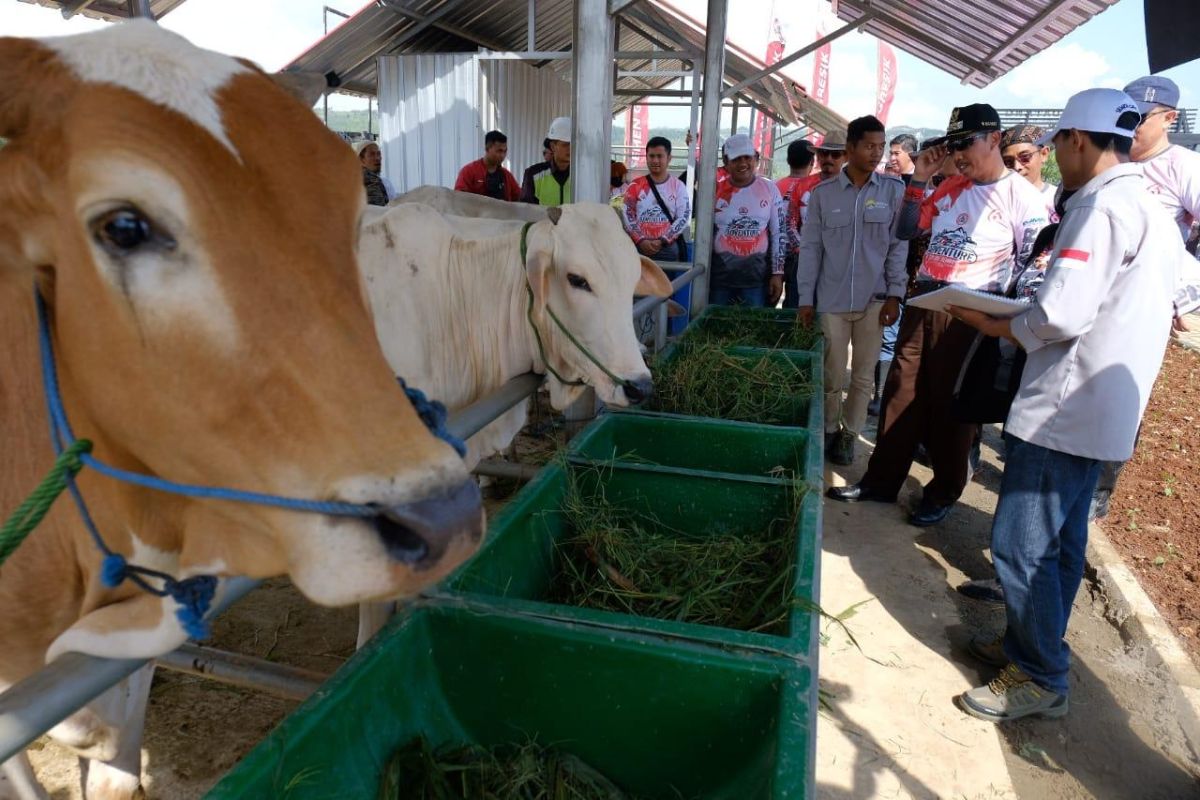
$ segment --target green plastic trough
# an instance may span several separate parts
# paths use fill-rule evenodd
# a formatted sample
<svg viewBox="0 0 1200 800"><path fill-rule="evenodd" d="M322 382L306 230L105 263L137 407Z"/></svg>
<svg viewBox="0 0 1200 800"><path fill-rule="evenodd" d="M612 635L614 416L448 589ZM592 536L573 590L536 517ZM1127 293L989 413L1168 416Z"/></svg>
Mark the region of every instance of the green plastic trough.
<svg viewBox="0 0 1200 800"><path fill-rule="evenodd" d="M634 630L661 635L688 645L699 643L721 648L775 653L816 663L818 627L812 605L818 598L818 565L820 549L820 492L813 488L804 495L792 534L794 541L792 557L796 566L790 594L796 603L781 629L767 634L678 621L649 618L552 602L554 583L562 567L559 544L575 533L563 509L569 478L567 470L576 470L584 492L602 491L606 501L617 508L653 514L666 530L687 531L690 536L733 534L759 535L776 519L790 516L792 499L790 482L778 479L732 480L724 476L682 470L626 468L618 464L604 470L572 463L547 467L498 514L479 553L449 579L439 596L458 597L478 608L615 629Z"/></svg>
<svg viewBox="0 0 1200 800"><path fill-rule="evenodd" d="M434 746L522 744L532 739L581 758L630 793L649 798L697 797L746 800L812 797L815 679L807 666L768 656L726 653L638 632L585 627L495 613L485 615L437 605L412 609L396 619L242 761L207 796L212 800L259 798L278 800L375 799L384 769L395 750L420 735Z"/></svg>
<svg viewBox="0 0 1200 800"><path fill-rule="evenodd" d="M810 348L793 348L781 343L787 335L789 330L797 324L797 312L791 309L762 308L752 309L737 307L710 305L687 326L679 341L684 343L715 338L729 346L743 346L782 349L800 349L804 351L823 353L823 339L819 328L814 331L815 341ZM751 329L749 338L733 338L730 333L730 319L736 316L742 325ZM747 317L752 318L753 322L747 322Z"/></svg>

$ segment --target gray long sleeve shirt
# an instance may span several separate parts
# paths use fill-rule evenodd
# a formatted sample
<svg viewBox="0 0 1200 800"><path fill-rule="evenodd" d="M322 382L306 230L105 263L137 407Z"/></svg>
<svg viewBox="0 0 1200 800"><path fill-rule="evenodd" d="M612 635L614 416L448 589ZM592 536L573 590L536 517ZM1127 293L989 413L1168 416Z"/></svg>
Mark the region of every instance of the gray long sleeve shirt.
<svg viewBox="0 0 1200 800"><path fill-rule="evenodd" d="M896 230L905 189L904 183L896 178L873 171L861 189L855 186L844 170L840 174L819 184L812 190L807 207L807 219L801 230L797 276L799 305L812 305L815 292L817 311L834 313L861 312L872 302L885 296L904 298L907 279L905 267L908 243L897 238Z"/></svg>
<svg viewBox="0 0 1200 800"><path fill-rule="evenodd" d="M1173 302L1183 250L1177 228L1145 187L1138 164L1120 164L1095 177L1068 200L1045 279L1031 308L1011 321L1012 333L1029 355L1006 425L1007 432L1040 446L1081 457L1110 461L1126 460L1132 455L1136 434L1165 351L1174 308Z"/></svg>

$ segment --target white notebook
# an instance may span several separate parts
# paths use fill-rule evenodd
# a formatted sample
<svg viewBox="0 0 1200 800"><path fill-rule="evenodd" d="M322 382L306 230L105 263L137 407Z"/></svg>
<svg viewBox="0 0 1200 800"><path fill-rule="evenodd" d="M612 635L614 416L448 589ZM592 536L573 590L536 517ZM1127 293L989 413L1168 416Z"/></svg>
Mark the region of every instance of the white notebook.
<svg viewBox="0 0 1200 800"><path fill-rule="evenodd" d="M1016 316L1029 308L1029 302L991 294L959 286L951 285L907 300L908 306L938 311L945 311L946 307L952 305L977 310L996 317L1007 318Z"/></svg>

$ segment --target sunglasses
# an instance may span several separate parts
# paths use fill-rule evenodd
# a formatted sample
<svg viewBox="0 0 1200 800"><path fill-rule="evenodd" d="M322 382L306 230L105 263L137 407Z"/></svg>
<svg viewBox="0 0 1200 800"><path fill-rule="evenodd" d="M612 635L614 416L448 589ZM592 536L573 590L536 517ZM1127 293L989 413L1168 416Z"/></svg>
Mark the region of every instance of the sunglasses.
<svg viewBox="0 0 1200 800"><path fill-rule="evenodd" d="M1012 169L1018 160L1023 165L1028 165L1037 154L1036 150L1019 153L1015 158L1009 156L1001 157L1005 167Z"/></svg>
<svg viewBox="0 0 1200 800"><path fill-rule="evenodd" d="M985 134L974 134L963 139L948 143L946 146L950 152L961 152L968 149L978 140L987 135Z"/></svg>
<svg viewBox="0 0 1200 800"><path fill-rule="evenodd" d="M1140 115L1139 127L1146 122L1152 117L1159 114L1166 114L1174 109L1160 108L1153 111L1146 113Z"/></svg>

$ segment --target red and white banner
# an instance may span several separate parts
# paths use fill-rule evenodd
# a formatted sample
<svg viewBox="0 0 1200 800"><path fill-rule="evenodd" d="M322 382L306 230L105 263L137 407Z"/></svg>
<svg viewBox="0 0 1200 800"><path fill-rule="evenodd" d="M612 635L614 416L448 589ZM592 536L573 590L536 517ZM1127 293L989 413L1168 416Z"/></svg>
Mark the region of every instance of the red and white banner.
<svg viewBox="0 0 1200 800"><path fill-rule="evenodd" d="M759 113L757 118L752 140L761 157L762 168L766 170L766 162L773 156L774 121L766 115ZM784 38L779 20L776 18L772 20L770 35L764 59L764 64L769 67L779 61L783 54L785 45Z"/></svg>
<svg viewBox="0 0 1200 800"><path fill-rule="evenodd" d="M827 106L829 102L830 88L830 72L832 45L827 43L815 51L814 58L813 77L809 93L810 97L818 103ZM818 22L814 38L821 39L826 35L827 30L824 22ZM816 132L811 138L813 144L818 146L823 142L824 136Z"/></svg>
<svg viewBox="0 0 1200 800"><path fill-rule="evenodd" d="M627 127L626 140L630 148L627 165L631 168L645 168L645 147L649 137L649 106L643 105L633 105L627 118L629 122Z"/></svg>
<svg viewBox="0 0 1200 800"><path fill-rule="evenodd" d="M875 116L886 125L891 106L894 98L898 75L898 66L895 54L891 46L880 40L878 44L877 69L877 96Z"/></svg>

